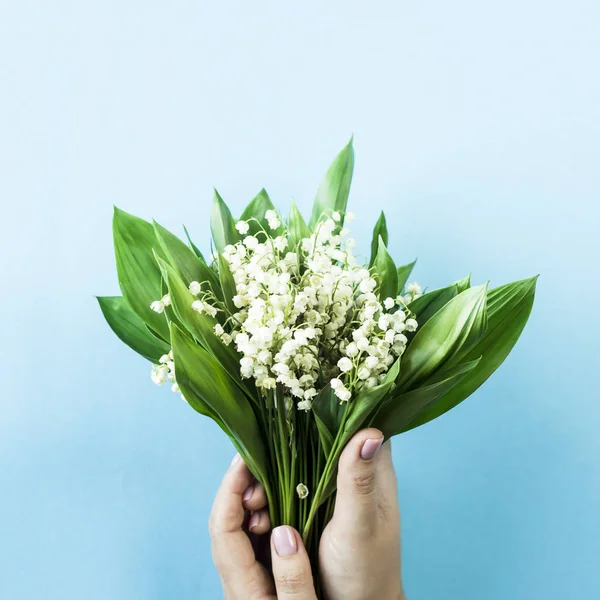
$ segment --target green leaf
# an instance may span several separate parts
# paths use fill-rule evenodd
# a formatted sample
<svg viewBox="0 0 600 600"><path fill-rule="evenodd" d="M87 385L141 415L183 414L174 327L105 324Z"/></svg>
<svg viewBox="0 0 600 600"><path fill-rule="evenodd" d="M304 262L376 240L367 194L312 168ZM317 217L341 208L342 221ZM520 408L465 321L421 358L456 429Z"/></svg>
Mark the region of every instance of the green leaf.
<svg viewBox="0 0 600 600"><path fill-rule="evenodd" d="M105 318L114 333L127 345L143 357L157 364L161 356L169 352L170 346L163 341L159 340L149 332L144 323L129 306L123 297L97 297L100 307Z"/></svg>
<svg viewBox="0 0 600 600"><path fill-rule="evenodd" d="M115 207L113 222L113 236L118 277L121 290L128 303L135 313L155 332L165 341L169 339L169 331L167 322L164 315L155 312L149 307L152 302L161 298L161 274L154 258L153 249L160 250L160 246L156 238L153 226L147 222Z"/></svg>
<svg viewBox="0 0 600 600"><path fill-rule="evenodd" d="M191 386L181 385L179 380L177 382L183 396L187 403L195 410L199 413L210 418L233 440L232 434L217 412L213 410L212 406L205 402L203 398L197 394L195 390ZM180 379L184 381L184 376L180 373ZM171 328L175 329L178 325L173 324Z"/></svg>
<svg viewBox="0 0 600 600"><path fill-rule="evenodd" d="M186 398L198 398L210 412L218 417L218 423L231 438L237 449L243 456L253 474L264 483L268 481L266 455L260 428L251 405L245 396L233 382L223 367L217 359L197 344L176 326L172 325L171 334L175 366L176 380Z"/></svg>
<svg viewBox="0 0 600 600"><path fill-rule="evenodd" d="M347 204L354 166L354 159L353 140L351 140L337 156L320 183L314 203L311 218L309 222L309 229L314 230L323 217L330 217L334 211L339 211L341 215L340 227L342 225Z"/></svg>
<svg viewBox="0 0 600 600"><path fill-rule="evenodd" d="M202 262L206 264L206 261L203 254L199 249L193 242L187 229L184 224L183 228L186 235L186 237L190 246L196 255Z"/></svg>
<svg viewBox="0 0 600 600"><path fill-rule="evenodd" d="M310 235L310 231L296 205L292 199L290 210L289 225L289 235L291 246L290 250L294 250L302 239L308 238Z"/></svg>
<svg viewBox="0 0 600 600"><path fill-rule="evenodd" d="M229 264L225 258L220 253L218 256L219 276L221 288L223 291L224 300L228 310L233 314L237 312L238 310L233 302L233 297L237 294L235 281L230 269Z"/></svg>
<svg viewBox="0 0 600 600"><path fill-rule="evenodd" d="M388 245L388 233L385 215L383 211L382 211L379 218L374 227L371 248L371 256L369 266L370 268L375 262L379 248L379 237L383 240L384 245ZM395 294L391 296L395 298Z"/></svg>
<svg viewBox="0 0 600 600"><path fill-rule="evenodd" d="M455 284L457 288L458 293L461 293L471 287L471 274L469 274L469 275L455 282Z"/></svg>
<svg viewBox="0 0 600 600"><path fill-rule="evenodd" d="M389 297L396 298L397 282L397 270L394 262L387 250L383 238L380 236L378 240L378 250L374 264L374 269L380 280L379 295L382 301Z"/></svg>
<svg viewBox="0 0 600 600"><path fill-rule="evenodd" d="M397 271L398 285L397 294L399 295L403 294L405 285L409 278L416 263L416 259L411 263L398 267Z"/></svg>
<svg viewBox="0 0 600 600"><path fill-rule="evenodd" d="M165 256L172 267L176 269L184 280L188 285L193 281L197 281L201 283L210 283L212 287L219 282L214 273L183 241L156 222L154 222L155 233Z"/></svg>
<svg viewBox="0 0 600 600"><path fill-rule="evenodd" d="M466 348L470 348L485 332L487 320L486 311L486 285L469 288L451 300L419 329L407 348L402 358L402 371L397 385L403 391L409 391L432 375L435 370L444 367L457 353Z"/></svg>
<svg viewBox="0 0 600 600"><path fill-rule="evenodd" d="M465 352L459 352L451 362L472 360L474 356L482 355L482 359L475 369L437 403L419 415L407 429L417 427L434 419L455 407L481 386L504 361L518 340L527 322L533 306L537 277L511 283L488 291L487 307L488 323L486 334L479 341Z"/></svg>
<svg viewBox="0 0 600 600"><path fill-rule="evenodd" d="M382 431L387 439L402 432L418 415L431 406L462 380L478 365L478 359L455 366L436 374L421 386L414 390L393 396L386 402L382 404L371 424Z"/></svg>
<svg viewBox="0 0 600 600"><path fill-rule="evenodd" d="M319 435L325 456L328 457L332 449L335 437L340 426L345 408L334 394L329 384L326 385L313 400L312 411L314 415Z"/></svg>
<svg viewBox="0 0 600 600"><path fill-rule="evenodd" d="M458 287L456 283L450 286L430 291L417 298L407 305L409 310L415 314L420 328L450 301L458 295Z"/></svg>
<svg viewBox="0 0 600 600"><path fill-rule="evenodd" d="M214 192L214 199L211 211L211 216L210 221L213 240L216 248L219 253L223 252L225 247L230 244L234 244L239 240L239 236L235 226L235 222L229 209L216 190Z"/></svg>
<svg viewBox="0 0 600 600"><path fill-rule="evenodd" d="M282 225L276 230L270 230L265 214L269 210L276 210L264 187L247 206L241 215L240 220L247 221L249 226L249 230L248 235L256 235L263 230L274 236L281 234L283 229ZM263 242L265 237L259 239Z"/></svg>
<svg viewBox="0 0 600 600"><path fill-rule="evenodd" d="M171 268L167 262L155 254L155 258L160 269L162 277L161 288L161 294L163 296L169 293L167 282L167 269ZM176 314L171 303L171 304L164 307L164 314L169 325L173 322L182 329L183 326Z"/></svg>

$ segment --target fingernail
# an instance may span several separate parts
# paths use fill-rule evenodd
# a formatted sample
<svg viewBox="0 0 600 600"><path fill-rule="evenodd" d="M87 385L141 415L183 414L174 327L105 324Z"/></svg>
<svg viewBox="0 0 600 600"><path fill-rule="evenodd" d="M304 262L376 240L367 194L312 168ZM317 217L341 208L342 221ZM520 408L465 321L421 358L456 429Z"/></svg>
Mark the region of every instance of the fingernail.
<svg viewBox="0 0 600 600"><path fill-rule="evenodd" d="M360 452L360 455L363 460L370 460L374 458L383 444L383 437L378 439L368 439L364 442Z"/></svg>
<svg viewBox="0 0 600 600"><path fill-rule="evenodd" d="M260 521L260 513L256 512L253 512L250 517L249 521L248 522L248 528L251 532L252 531L259 525Z"/></svg>
<svg viewBox="0 0 600 600"><path fill-rule="evenodd" d="M254 488L254 484L251 484L245 491L242 498L244 502L245 501L250 500L253 494Z"/></svg>
<svg viewBox="0 0 600 600"><path fill-rule="evenodd" d="M233 458L233 459L230 466L232 466L236 464L241 458L241 456L238 452Z"/></svg>
<svg viewBox="0 0 600 600"><path fill-rule="evenodd" d="M287 526L281 526L274 529L272 534L273 538L273 543L275 547L277 554L282 557L290 556L296 553L298 549L296 538L292 529Z"/></svg>

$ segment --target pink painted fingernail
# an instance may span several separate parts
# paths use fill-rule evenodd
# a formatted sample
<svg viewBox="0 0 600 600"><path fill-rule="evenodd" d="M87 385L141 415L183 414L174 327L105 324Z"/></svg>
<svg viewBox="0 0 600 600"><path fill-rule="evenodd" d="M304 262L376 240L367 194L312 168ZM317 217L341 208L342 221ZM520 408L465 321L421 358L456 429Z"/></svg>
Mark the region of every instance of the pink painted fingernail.
<svg viewBox="0 0 600 600"><path fill-rule="evenodd" d="M250 500L253 494L254 488L254 484L251 484L245 491L242 498L244 502Z"/></svg>
<svg viewBox="0 0 600 600"><path fill-rule="evenodd" d="M370 460L374 458L383 444L383 437L378 439L368 439L364 442L360 452L360 455L363 460Z"/></svg>
<svg viewBox="0 0 600 600"><path fill-rule="evenodd" d="M258 512L253 512L250 517L249 521L248 522L248 528L251 532L252 531L259 525L260 521L260 513Z"/></svg>
<svg viewBox="0 0 600 600"><path fill-rule="evenodd" d="M238 452L233 458L233 459L230 466L232 466L236 464L241 458L241 456Z"/></svg>
<svg viewBox="0 0 600 600"><path fill-rule="evenodd" d="M287 526L281 526L274 529L272 533L272 537L274 546L278 555L284 557L292 555L296 553L298 549L296 538L292 529Z"/></svg>

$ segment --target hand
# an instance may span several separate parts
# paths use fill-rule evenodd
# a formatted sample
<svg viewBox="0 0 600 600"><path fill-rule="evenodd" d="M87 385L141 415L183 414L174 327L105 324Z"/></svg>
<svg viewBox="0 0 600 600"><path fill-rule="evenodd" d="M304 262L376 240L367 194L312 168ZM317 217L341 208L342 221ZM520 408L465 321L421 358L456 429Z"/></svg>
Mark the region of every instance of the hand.
<svg viewBox="0 0 600 600"><path fill-rule="evenodd" d="M356 434L347 445L340 458L337 482L337 496L334 516L323 532L319 549L321 579L327 600L363 600L368 599L405 600L401 579L400 538L400 517L398 505L396 476L392 462L390 441L384 444L381 432L375 429L366 429Z"/></svg>
<svg viewBox="0 0 600 600"><path fill-rule="evenodd" d="M212 542L213 558L222 582L225 600L317 600L313 583L309 559L299 534L292 527L279 527L272 531L270 541L274 582L257 558L260 554L260 543L271 527L268 512L265 508L267 503L264 488L254 480L247 466L237 455L225 476L215 500L209 523ZM250 517L246 519L246 511L250 511Z"/></svg>

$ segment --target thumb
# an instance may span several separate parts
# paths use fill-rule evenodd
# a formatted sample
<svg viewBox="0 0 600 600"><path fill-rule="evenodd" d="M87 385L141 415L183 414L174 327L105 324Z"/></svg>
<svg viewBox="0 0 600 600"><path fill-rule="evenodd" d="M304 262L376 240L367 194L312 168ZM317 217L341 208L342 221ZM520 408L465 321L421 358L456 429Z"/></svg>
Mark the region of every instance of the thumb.
<svg viewBox="0 0 600 600"><path fill-rule="evenodd" d="M369 428L359 432L350 440L340 457L337 481L337 493L334 517L335 523L348 531L355 531L367 533L374 529L378 519L377 506L376 473L377 455L384 441L384 437L380 430Z"/></svg>
<svg viewBox="0 0 600 600"><path fill-rule="evenodd" d="M278 600L317 600L313 582L310 561L299 533L294 529L288 526L282 526L274 529L271 536L273 577L275 582Z"/></svg>

